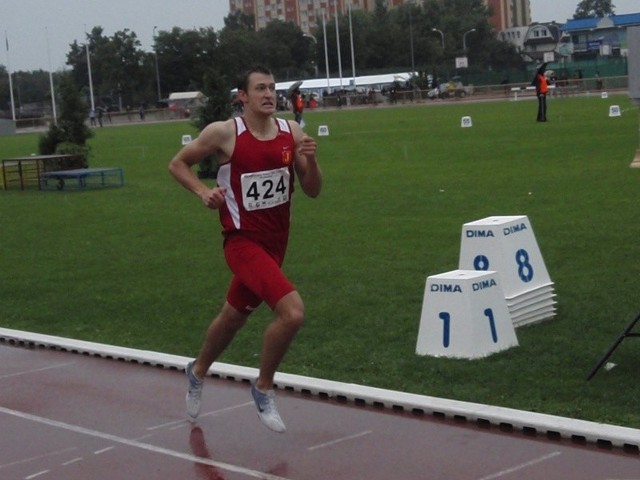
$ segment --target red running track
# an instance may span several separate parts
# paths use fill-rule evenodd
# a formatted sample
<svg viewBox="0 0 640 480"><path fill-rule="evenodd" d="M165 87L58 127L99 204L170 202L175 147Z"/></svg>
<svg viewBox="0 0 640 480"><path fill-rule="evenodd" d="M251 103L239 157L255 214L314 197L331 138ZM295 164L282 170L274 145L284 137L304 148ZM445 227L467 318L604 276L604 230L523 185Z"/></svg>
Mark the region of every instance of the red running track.
<svg viewBox="0 0 640 480"><path fill-rule="evenodd" d="M185 377L181 371L44 348L32 348L0 343L0 479L50 480L101 479L163 480L170 479L248 480L253 478L279 480L412 480L543 480L640 480L640 455L615 448L609 449L515 431L505 432L499 428L342 402L285 390L277 392L279 410L289 429L284 435L268 431L257 418L246 382L207 378L203 399L203 413L196 424L186 420L184 413Z"/></svg>

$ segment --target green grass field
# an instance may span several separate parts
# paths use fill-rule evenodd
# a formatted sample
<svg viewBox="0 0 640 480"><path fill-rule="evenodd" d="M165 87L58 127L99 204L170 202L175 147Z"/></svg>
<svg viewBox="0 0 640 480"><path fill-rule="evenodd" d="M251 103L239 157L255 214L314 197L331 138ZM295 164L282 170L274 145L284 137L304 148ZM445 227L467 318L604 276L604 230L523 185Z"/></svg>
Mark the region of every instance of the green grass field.
<svg viewBox="0 0 640 480"><path fill-rule="evenodd" d="M308 132L316 133L319 125L329 125L330 136L317 138L326 187L318 200L296 195L292 236L285 268L305 298L307 322L281 367L280 371L442 397L490 404L640 428L640 383L636 381L640 350L639 340L625 340L610 360L618 366L586 382L584 378L640 308L638 292L640 284L640 170L629 168L638 146L638 112L625 96L550 99L548 124L535 123L535 102L446 103L305 113ZM167 165L185 133L196 134L188 122L100 128L91 142L91 167L123 166L126 187L78 192L0 191L1 245L0 326L189 356L197 353L208 322L221 305L229 277L222 255L217 213L209 211L168 176ZM426 277L457 268L462 224L489 215L528 215L555 288L558 312L554 319L517 330L520 346L477 361L417 357L415 350ZM270 317L267 308L261 308L220 361L257 367L262 329ZM0 138L0 158L36 152L37 134ZM622 117L608 117L611 104L621 105ZM472 116L473 128L460 128L461 116Z"/></svg>

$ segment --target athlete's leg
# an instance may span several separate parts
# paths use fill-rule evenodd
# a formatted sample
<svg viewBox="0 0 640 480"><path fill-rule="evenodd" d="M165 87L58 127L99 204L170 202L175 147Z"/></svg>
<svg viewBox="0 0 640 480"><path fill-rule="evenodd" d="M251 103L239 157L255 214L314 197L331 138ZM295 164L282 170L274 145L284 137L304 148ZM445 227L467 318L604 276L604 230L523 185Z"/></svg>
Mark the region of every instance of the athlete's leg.
<svg viewBox="0 0 640 480"><path fill-rule="evenodd" d="M225 302L219 314L212 322L208 328L201 350L193 365L193 371L198 378L202 379L212 364L223 352L233 339L238 331L244 326L248 317L248 313L239 311L227 302Z"/></svg>
<svg viewBox="0 0 640 480"><path fill-rule="evenodd" d="M274 376L277 369L288 349L291 342L302 325L304 318L304 305L299 294L280 268L287 243L272 245L276 253L270 254L261 246L247 239L236 237L227 243L225 250L226 259L235 277L249 291L268 304L274 313L274 318L264 331L259 377L256 382L256 387L264 392L272 389ZM243 304L233 303L239 308Z"/></svg>
<svg viewBox="0 0 640 480"><path fill-rule="evenodd" d="M274 309L275 317L265 330L264 334L259 376L256 382L256 386L259 390L266 391L273 388L274 374L285 355L293 339L304 322L304 307L303 302L298 292L294 290L287 294L278 301Z"/></svg>

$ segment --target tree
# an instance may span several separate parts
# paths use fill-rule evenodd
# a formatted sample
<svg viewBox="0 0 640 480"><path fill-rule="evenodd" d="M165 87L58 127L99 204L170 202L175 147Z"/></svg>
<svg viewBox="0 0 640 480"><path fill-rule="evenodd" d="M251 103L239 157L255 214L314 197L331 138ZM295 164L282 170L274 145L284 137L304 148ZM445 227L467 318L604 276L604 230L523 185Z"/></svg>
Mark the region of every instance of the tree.
<svg viewBox="0 0 640 480"><path fill-rule="evenodd" d="M87 107L81 95L78 91L71 75L63 75L60 80L58 88L60 99L60 113L57 124L52 124L46 134L41 136L39 140L39 151L41 155L60 154L73 154L78 156L80 160L79 164L72 166L86 167L88 163L89 148L85 143L93 134L85 122L87 115Z"/></svg>
<svg viewBox="0 0 640 480"><path fill-rule="evenodd" d="M0 65L0 119L5 115L10 118L9 112L11 108L8 74L6 67L4 65ZM7 113L3 113L6 109Z"/></svg>
<svg viewBox="0 0 640 480"><path fill-rule="evenodd" d="M94 27L87 37L87 44L79 45L76 40L70 47L70 51L67 55L67 64L72 67L73 77L77 85L81 87L85 96L90 102L89 75L87 60L87 46L89 51L91 67L91 81L94 92L94 101L99 105L105 106L120 105L123 101L129 104L145 103L147 98L153 98L154 87L151 79L155 79L153 72L153 58L141 50L141 45L135 33L127 29L117 32L111 37L104 36L102 27Z"/></svg>
<svg viewBox="0 0 640 480"><path fill-rule="evenodd" d="M260 44L260 39L255 31L242 28L233 28L225 27L219 34L218 52L219 58L224 59L225 69L230 74L234 74L238 75L247 69L248 65L255 63L261 63L262 46Z"/></svg>
<svg viewBox="0 0 640 480"><path fill-rule="evenodd" d="M247 15L239 11L230 14L224 19L225 29L236 30L243 30L248 32L254 30L255 19L253 15Z"/></svg>
<svg viewBox="0 0 640 480"><path fill-rule="evenodd" d="M137 104L146 103L147 99L154 98L154 90L148 87L153 83L148 80L154 78L153 59L140 49L141 44L135 33L125 28L125 30L115 32L113 36L106 39L107 41L99 44L95 54L96 60L96 70L101 81L98 85L97 91L98 95L98 104L105 106L117 104Z"/></svg>
<svg viewBox="0 0 640 480"><path fill-rule="evenodd" d="M198 109L194 123L200 132L209 124L215 121L220 121L227 120L231 115L231 105L229 93L232 87L229 79L214 69L212 69L204 75L204 82L203 93L207 96L207 100L204 105ZM210 156L200 161L198 176L201 178L216 178L218 164L214 157Z"/></svg>
<svg viewBox="0 0 640 480"><path fill-rule="evenodd" d="M313 71L308 44L301 29L291 22L284 22L280 20L271 20L266 27L257 33L262 52L260 63L267 64L277 78L282 80L303 78Z"/></svg>
<svg viewBox="0 0 640 480"><path fill-rule="evenodd" d="M203 76L211 67L220 63L217 51L218 35L212 28L204 28L188 30L175 27L170 31L160 31L155 38L155 51L158 57L159 69L161 73L162 90L167 93L181 91L203 90Z"/></svg>
<svg viewBox="0 0 640 480"><path fill-rule="evenodd" d="M91 62L91 83L95 89L100 86L102 82L100 70L98 67L101 62L99 58L95 58L98 47L108 41L102 34L103 31L101 27L94 27L90 33L86 35L86 43L80 44L75 40L70 46L70 50L67 54L67 60L66 64L70 66L74 82L81 90L88 103L90 103L90 87L88 63ZM96 92L94 88L94 97ZM90 57L88 61L87 55Z"/></svg>
<svg viewBox="0 0 640 480"><path fill-rule="evenodd" d="M578 3L573 19L592 18L599 18L610 15L614 15L615 6L612 4L612 0L583 0Z"/></svg>

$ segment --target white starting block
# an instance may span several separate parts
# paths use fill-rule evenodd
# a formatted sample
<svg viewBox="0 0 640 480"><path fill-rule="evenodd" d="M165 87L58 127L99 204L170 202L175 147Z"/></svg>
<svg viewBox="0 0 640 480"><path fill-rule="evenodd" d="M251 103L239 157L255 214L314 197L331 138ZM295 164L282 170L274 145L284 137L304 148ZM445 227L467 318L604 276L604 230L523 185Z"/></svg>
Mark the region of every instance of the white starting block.
<svg viewBox="0 0 640 480"><path fill-rule="evenodd" d="M604 99L608 99L608 92L601 92L601 98Z"/></svg>
<svg viewBox="0 0 640 480"><path fill-rule="evenodd" d="M189 134L185 135L182 135L181 143L183 146L188 144L191 143L192 139L191 135L187 135Z"/></svg>
<svg viewBox="0 0 640 480"><path fill-rule="evenodd" d="M473 123L472 122L472 118L469 116L463 116L461 119L461 127L464 128L468 128L472 127Z"/></svg>
<svg viewBox="0 0 640 480"><path fill-rule="evenodd" d="M318 131L317 135L320 136L329 136L329 129L327 125L321 125L318 127Z"/></svg>
<svg viewBox="0 0 640 480"><path fill-rule="evenodd" d="M550 284L550 279L537 243L531 224L525 215L518 216L494 216L463 224L461 238L461 248L458 268L483 271L490 270L499 272L505 296L509 297Z"/></svg>
<svg viewBox="0 0 640 480"><path fill-rule="evenodd" d="M518 345L517 339L497 273L492 271L455 270L450 272L427 277L416 349L417 355L473 359L481 358Z"/></svg>
<svg viewBox="0 0 640 480"><path fill-rule="evenodd" d="M482 271L497 271L501 280L501 284L514 325L519 326L540 321L555 315L553 285L548 273L531 225L527 217L521 216L494 216L463 224L459 268Z"/></svg>
<svg viewBox="0 0 640 480"><path fill-rule="evenodd" d="M611 105L609 109L609 117L620 117L621 115L621 111L619 105Z"/></svg>

